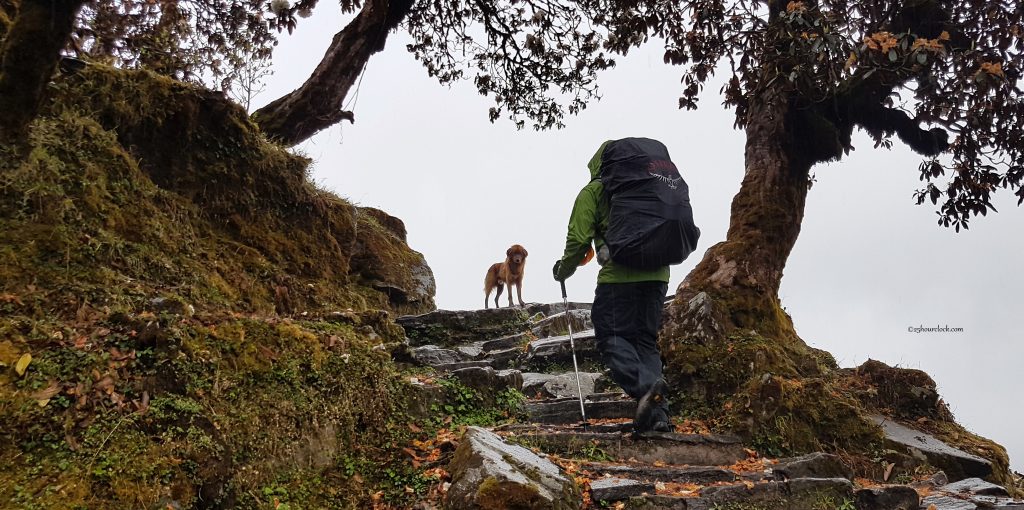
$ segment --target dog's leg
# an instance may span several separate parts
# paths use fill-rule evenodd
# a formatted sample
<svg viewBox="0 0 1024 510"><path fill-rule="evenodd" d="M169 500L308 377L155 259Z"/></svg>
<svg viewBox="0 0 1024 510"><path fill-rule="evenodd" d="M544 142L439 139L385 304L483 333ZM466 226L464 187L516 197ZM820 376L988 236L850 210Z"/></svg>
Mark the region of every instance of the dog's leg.
<svg viewBox="0 0 1024 510"><path fill-rule="evenodd" d="M516 286L517 288L517 295L520 308L524 306L523 300L521 294L522 282L520 281L522 280L518 281Z"/></svg>
<svg viewBox="0 0 1024 510"><path fill-rule="evenodd" d="M507 284L508 290L508 295L509 307L513 307L514 306L513 299L513 286L515 282L514 280L510 280Z"/></svg>
<svg viewBox="0 0 1024 510"><path fill-rule="evenodd" d="M491 291L490 289L486 289L485 292L485 299L484 301L485 305L485 309L489 308L489 299Z"/></svg>
<svg viewBox="0 0 1024 510"><path fill-rule="evenodd" d="M503 287L504 287L502 283L499 283L496 288L497 290L495 297L495 304L496 308L500 308L499 299L503 291ZM511 296L511 290L510 288L509 293Z"/></svg>

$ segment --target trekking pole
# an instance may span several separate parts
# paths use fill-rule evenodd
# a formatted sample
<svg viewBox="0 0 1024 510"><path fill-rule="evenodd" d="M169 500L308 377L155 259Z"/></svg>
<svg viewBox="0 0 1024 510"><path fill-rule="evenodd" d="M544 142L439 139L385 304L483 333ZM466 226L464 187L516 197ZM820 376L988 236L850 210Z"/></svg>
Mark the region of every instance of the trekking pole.
<svg viewBox="0 0 1024 510"><path fill-rule="evenodd" d="M588 422L586 417L579 372L575 350L571 321L570 311L567 299L566 287L564 281L560 281L563 300L564 312L568 329L568 333L572 355L573 363L577 386L582 420L582 426L585 431L588 427Z"/></svg>

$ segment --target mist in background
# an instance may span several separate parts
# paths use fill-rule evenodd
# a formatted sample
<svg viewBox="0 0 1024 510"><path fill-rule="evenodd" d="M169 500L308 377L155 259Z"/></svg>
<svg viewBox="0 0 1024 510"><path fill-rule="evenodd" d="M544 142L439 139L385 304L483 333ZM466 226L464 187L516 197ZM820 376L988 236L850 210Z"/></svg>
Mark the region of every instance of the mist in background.
<svg viewBox="0 0 1024 510"><path fill-rule="evenodd" d="M551 266L562 254L569 214L577 192L590 180L586 163L604 140L642 135L664 142L690 188L695 221L703 232L698 250L672 271L671 293L712 244L725 240L732 197L738 191L743 172L744 133L733 129L733 112L722 109L717 83L707 87L698 112L676 110L682 69L663 64L659 45L652 44L623 58L600 78L602 97L556 132L517 131L506 119L491 125L486 119L491 100L478 95L469 82L440 87L404 48L410 38L400 31L390 36L385 50L370 61L346 108L355 112L356 123L332 127L297 148L314 160L313 180L359 205L380 208L406 222L410 247L424 254L436 277L439 309L483 308L483 279L489 264L503 260L510 244L522 244L529 252L522 294L526 302L560 302L559 285L551 278ZM937 381L940 393L963 426L1008 448L1013 469L1024 472L1022 378L1024 310L1019 297L1024 284L1020 263L1024 244L1024 212L1008 192L994 202L1000 213L972 220L970 230L958 233L936 225L935 206L915 206L911 193L920 186L917 157L896 142L893 150L875 149L870 138L855 136L856 151L837 164L815 166L816 181L808 196L801 235L788 261L779 296L802 339L833 354L841 366L857 366L870 357L892 365L925 370ZM257 107L299 86L320 60L331 38L346 23L334 5L323 5L276 49L272 74ZM597 265L582 267L567 283L570 300L593 301ZM909 327L962 327L961 333L911 333Z"/></svg>

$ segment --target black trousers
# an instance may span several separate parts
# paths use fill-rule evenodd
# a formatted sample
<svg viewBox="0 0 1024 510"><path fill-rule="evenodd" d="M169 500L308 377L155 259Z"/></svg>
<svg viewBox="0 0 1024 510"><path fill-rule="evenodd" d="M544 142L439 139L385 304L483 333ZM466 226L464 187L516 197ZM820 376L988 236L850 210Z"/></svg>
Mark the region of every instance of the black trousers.
<svg viewBox="0 0 1024 510"><path fill-rule="evenodd" d="M665 282L637 282L633 283L598 284L592 310L592 315L598 347L605 365L610 369L612 378L631 397L640 399L662 375L662 361L657 345L657 335L660 327L667 287Z"/></svg>

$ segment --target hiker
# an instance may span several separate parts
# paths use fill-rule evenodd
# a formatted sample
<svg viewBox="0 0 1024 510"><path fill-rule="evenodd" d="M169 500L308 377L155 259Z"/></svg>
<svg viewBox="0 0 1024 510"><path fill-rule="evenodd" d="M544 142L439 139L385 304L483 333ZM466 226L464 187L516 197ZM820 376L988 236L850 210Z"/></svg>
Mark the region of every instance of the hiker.
<svg viewBox="0 0 1024 510"><path fill-rule="evenodd" d="M667 387L662 375L662 362L657 343L670 273L669 265L679 263L695 249L700 230L693 224L687 187L669 158L667 150L659 141L643 138L627 138L604 142L588 164L591 180L578 194L570 217L564 255L554 264L553 277L561 282L573 274L593 243L600 266L592 312L598 349L615 382L638 403L634 426L636 434L651 431L667 432L673 430L668 414Z"/></svg>

